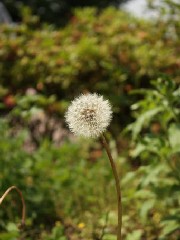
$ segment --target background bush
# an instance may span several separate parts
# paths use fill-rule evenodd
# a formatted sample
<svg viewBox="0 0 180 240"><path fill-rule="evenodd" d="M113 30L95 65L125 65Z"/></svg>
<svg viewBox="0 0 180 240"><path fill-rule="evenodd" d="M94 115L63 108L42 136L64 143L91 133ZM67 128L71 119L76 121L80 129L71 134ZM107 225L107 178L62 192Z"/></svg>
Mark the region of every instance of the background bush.
<svg viewBox="0 0 180 240"><path fill-rule="evenodd" d="M128 0L101 0L97 1L93 0L88 0L84 1L80 0L72 1L74 0L50 0L52 1L44 0L37 0L39 1L33 0L25 0L27 1L19 0L15 1L11 0L2 0L2 1L8 9L12 17L15 22L23 20L22 19L22 12L24 7L28 7L31 9L32 13L39 16L42 23L43 22L47 22L57 26L60 25L66 24L73 14L72 13L74 8L77 7L97 7L99 10L109 6L113 6L119 8L120 4L127 1Z"/></svg>
<svg viewBox="0 0 180 240"><path fill-rule="evenodd" d="M66 106L65 101L67 102L80 93L88 91L94 92L95 91L105 95L110 99L114 107L115 116L114 119L115 133L120 126L123 126L130 121L129 107L134 100L134 98L128 94L132 89L139 87L148 87L150 79L155 79L160 76L165 75L170 75L177 83L179 80L179 67L178 52L179 40L176 35L170 34L171 29L166 24L162 22L158 24L141 20L132 17L127 14L112 8L103 11L103 13L97 16L96 9L77 10L70 24L61 30L51 29L47 27L34 29L30 22L16 26L5 26L1 28L0 41L1 48L0 57L0 81L2 88L1 100L3 98L7 108L11 108L14 105L18 104L17 96L25 96L28 88L33 88L37 93L47 97L54 96L56 101L47 109L51 112L63 113Z"/></svg>

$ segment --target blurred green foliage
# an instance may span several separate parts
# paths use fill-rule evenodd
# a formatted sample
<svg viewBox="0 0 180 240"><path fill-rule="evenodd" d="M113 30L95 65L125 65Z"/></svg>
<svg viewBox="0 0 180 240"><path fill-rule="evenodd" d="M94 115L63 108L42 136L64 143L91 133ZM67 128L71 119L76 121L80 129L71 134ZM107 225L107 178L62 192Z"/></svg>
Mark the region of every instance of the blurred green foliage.
<svg viewBox="0 0 180 240"><path fill-rule="evenodd" d="M59 230L53 230L52 236L58 235L71 232L75 235L81 235L81 224L78 228L78 224L85 222L87 228L86 239L92 235L89 234L98 234L101 230L103 222L103 214L105 215L108 210L106 206L110 200L115 204L115 196L111 197L114 191L113 187L113 179L109 170L108 161L104 161L102 157L98 162L94 163L91 160L87 161L88 155L88 143L81 142L75 143L65 143L59 148L55 147L45 138L40 147L32 154L24 150L23 145L25 139L27 138L28 132L22 132L16 136L12 136L5 121L1 119L0 130L0 147L1 155L0 166L1 170L0 177L0 189L1 194L11 185L16 184L23 192L27 207L27 229L25 233L26 238L30 235L30 239L34 239L33 236L44 234L52 228L56 222L62 225L63 231ZM0 223L1 231L4 230L12 231L8 223L10 220L16 222L15 215L17 218L17 206L21 204L15 194L11 193L8 199L4 202L0 212ZM48 238L46 239L56 239L56 237ZM100 180L101 184L96 185ZM2 238L0 233L0 240Z"/></svg>
<svg viewBox="0 0 180 240"><path fill-rule="evenodd" d="M0 45L1 49L0 54L0 96L5 105L6 109L10 109L17 104L16 96L25 96L28 88L33 88L37 94L45 95L46 98L53 95L56 99L55 103L46 108L47 111L60 114L64 113L67 103L80 93L89 91L94 92L98 92L108 97L114 107L114 123L115 129L112 130L116 135L118 126L124 127L131 119L129 106L137 98L128 94L131 90L138 87L148 87L151 79L155 79L160 76L165 75L171 76L177 83L179 80L179 62L178 57L179 39L175 33L171 35L171 28L166 23L160 22L157 28L157 22L150 22L134 18L128 14L112 8L108 8L98 15L96 10L88 8L83 10L77 10L70 24L61 30L53 29L47 26L39 29L32 20L31 16L26 15L25 23L17 26L1 26L0 33Z"/></svg>
<svg viewBox="0 0 180 240"><path fill-rule="evenodd" d="M47 22L57 26L61 26L62 25L67 24L68 20L72 17L73 13L73 9L79 7L83 8L84 7L96 7L100 10L104 8L109 6L113 6L119 8L119 5L129 0L101 0L97 1L93 0L75 0L77 1L71 0L37 0L25 0L27 1L21 0L15 0L17 1L9 0L3 0L0 2L4 3L10 13L12 17L15 22L18 22L22 20L22 12L24 7L27 7L31 9L32 13L36 15L40 18L41 22Z"/></svg>
<svg viewBox="0 0 180 240"><path fill-rule="evenodd" d="M137 183L137 188L134 198L143 201L138 211L143 222L146 221L152 224L152 218L157 223L154 227L154 230L160 231L156 239L178 239L177 235L179 234L180 228L180 201L179 197L180 189L180 110L179 105L180 91L180 87L171 80L158 78L156 81L152 81L152 89L143 89L135 91L136 95L138 93L144 95L144 98L131 106L134 113L135 121L126 128L132 132L132 148L130 152L131 159L138 160L140 166L135 173L131 173L130 176L131 180L136 179Z"/></svg>
<svg viewBox="0 0 180 240"><path fill-rule="evenodd" d="M14 193L4 203L0 212L1 218L0 224L1 230L0 239L18 239L23 236L27 239L45 239L49 240L66 239L101 239L102 232L105 240L116 239L115 229L116 223L116 199L114 182L107 158L103 153L100 143L81 140L74 142L68 140L60 147L54 146L47 138L43 139L40 145L35 151L28 153L23 146L29 134L29 130L19 131L18 135L14 133L12 128L8 125L7 120L1 119L0 130L0 145L1 159L0 164L1 170L0 181L2 194L10 185L16 184L22 190L26 201L28 212L27 226L23 234L18 231L15 224L18 220L17 206L19 202ZM131 240L137 239L160 240L178 240L180 222L179 215L180 204L179 200L180 172L180 126L180 114L179 105L180 89L176 83L170 80L160 78L152 82L152 88L137 90L133 94L143 94L144 98L132 105L132 109L135 121L125 130L132 133L132 145L118 157L115 148L115 144L111 139L110 144L117 161L118 170L121 175L123 198L123 233L124 239ZM99 151L91 152L94 144Z"/></svg>
<svg viewBox="0 0 180 240"><path fill-rule="evenodd" d="M162 19L152 22L134 18L128 14L111 8L104 10L99 16L95 9L88 8L83 10L77 10L70 23L64 28L59 30L47 25L39 28L37 18L25 13L23 24L14 26L1 26L0 31L0 167L0 196L10 185L16 185L22 190L27 206L27 225L25 231L19 232L17 226L20 216L20 203L16 193L11 193L3 203L0 209L0 240L32 239L47 240L78 240L82 239L91 240L116 240L116 199L114 182L107 158L100 143L75 139L70 135L66 134L61 145L54 141L53 134L58 132L56 121L52 121L53 117L62 123L62 117L69 103L76 95L90 91L102 94L109 98L113 106L114 116L108 135L111 149L121 176L123 203L123 239L128 240L178 240L180 229L179 208L180 170L180 115L179 60L178 56L179 42L178 31L175 31L178 22L170 18ZM43 111L45 115L41 120L45 121L45 132L40 136L41 127L36 120L33 129L31 124L32 116L37 116ZM33 148L29 148L29 144L34 143Z"/></svg>

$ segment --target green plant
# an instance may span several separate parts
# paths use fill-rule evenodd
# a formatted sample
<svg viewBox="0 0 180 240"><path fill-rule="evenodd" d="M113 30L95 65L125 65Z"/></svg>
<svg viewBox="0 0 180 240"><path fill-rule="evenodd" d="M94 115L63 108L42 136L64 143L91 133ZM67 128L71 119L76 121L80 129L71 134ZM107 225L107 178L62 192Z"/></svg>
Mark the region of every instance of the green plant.
<svg viewBox="0 0 180 240"><path fill-rule="evenodd" d="M99 0L98 2L94 0L88 0L84 1L78 0L74 1L70 0L50 0L52 1L45 0L33 1L35 0L30 0L22 1L24 0L19 0L15 2L12 0L2 0L2 1L5 5L10 13L12 17L15 22L19 21L23 19L24 11L25 9L27 15L27 9L40 18L41 22L49 23L55 25L55 26L59 26L67 24L68 20L73 17L73 9L79 7L81 8L86 7L97 7L99 10L109 6L113 6L118 8L120 4L127 1L128 0Z"/></svg>
<svg viewBox="0 0 180 240"><path fill-rule="evenodd" d="M100 158L98 161L88 153L90 142L64 143L60 148L53 145L47 138L43 140L38 148L32 152L28 153L24 144L29 135L27 129L18 133L13 132L8 123L1 119L0 124L0 166L1 170L0 177L0 196L10 185L16 185L21 189L27 206L27 218L26 223L27 227L23 233L24 237L31 239L38 235L42 235L44 231L49 235L57 220L61 222L63 228L77 238L81 235L85 239L91 238L92 234L100 235L104 224L104 208L111 212L115 211L113 207L116 201L116 197L111 193L115 191L111 186L113 183L111 172L107 167L106 161L102 161L102 153L99 149ZM4 236L19 235L18 231L11 231L6 228L9 222L19 223L17 208L19 201L13 192L3 203L3 208L0 208L0 240ZM109 232L114 234L115 224L115 220L109 230ZM83 228L77 226L81 223L85 224ZM102 194L102 198L97 197ZM111 195L111 203L109 200Z"/></svg>
<svg viewBox="0 0 180 240"><path fill-rule="evenodd" d="M144 98L138 102L131 106L134 113L135 121L127 128L131 131L133 141L130 155L133 159L137 159L140 165L135 173L131 175L132 178L136 178L137 190L134 196L141 199L145 202L140 206L139 211L142 223L146 221L146 224L152 222L159 224L153 228L157 230L157 239L161 240L168 239L177 239L180 224L179 211L180 201L179 203L180 170L180 115L179 106L180 88L174 81L167 79L160 78L152 82L152 87L154 88L137 90L136 93L142 94Z"/></svg>
<svg viewBox="0 0 180 240"><path fill-rule="evenodd" d="M131 122L130 111L129 107L138 97L127 94L133 89L140 87L144 87L148 88L150 84L150 79L155 79L163 74L170 76L177 82L179 78L179 67L178 54L179 40L171 31L171 27L167 23L162 21L158 26L156 21L148 21L137 19L124 12L111 8L106 9L97 16L97 10L92 8L88 8L81 10L75 10L75 14L73 20L64 28L60 29L55 29L49 26L44 26L40 28L30 26L25 22L19 25L13 26L1 26L0 33L0 98L5 108L1 111L6 113L19 106L22 110L22 104L24 103L23 111L36 104L36 103L45 109L48 113L63 116L65 110L70 100L81 93L85 93L87 90L91 92L97 92L107 97L112 102L114 114L114 123L110 130L116 138L122 128ZM30 89L35 91L34 96L27 96ZM55 101L48 104L40 102L48 102L52 97ZM21 98L27 100L21 101Z"/></svg>

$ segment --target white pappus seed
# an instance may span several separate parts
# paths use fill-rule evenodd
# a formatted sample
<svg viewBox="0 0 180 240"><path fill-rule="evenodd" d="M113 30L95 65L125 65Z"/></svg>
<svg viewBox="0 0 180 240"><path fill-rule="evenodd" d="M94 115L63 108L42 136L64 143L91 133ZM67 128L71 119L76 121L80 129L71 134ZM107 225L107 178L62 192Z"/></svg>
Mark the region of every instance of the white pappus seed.
<svg viewBox="0 0 180 240"><path fill-rule="evenodd" d="M65 119L71 131L76 135L87 137L97 137L106 130L112 118L112 113L111 106L108 100L103 100L103 96L96 94L98 93L94 93L92 94L87 94L85 95L83 94L73 100L67 111L65 115Z"/></svg>

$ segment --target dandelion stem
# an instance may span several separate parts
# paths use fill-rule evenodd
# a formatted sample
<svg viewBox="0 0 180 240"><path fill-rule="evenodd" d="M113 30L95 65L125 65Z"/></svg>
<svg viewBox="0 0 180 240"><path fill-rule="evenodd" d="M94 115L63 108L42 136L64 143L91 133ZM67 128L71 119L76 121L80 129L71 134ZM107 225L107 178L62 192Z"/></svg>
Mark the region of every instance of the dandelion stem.
<svg viewBox="0 0 180 240"><path fill-rule="evenodd" d="M117 194L118 208L118 223L117 236L117 240L122 240L121 236L122 220L122 209L121 196L121 192L120 181L115 164L113 159L111 153L110 149L105 136L103 135L102 134L101 139L102 143L107 153L108 157L110 161L111 166L115 180Z"/></svg>
<svg viewBox="0 0 180 240"><path fill-rule="evenodd" d="M22 205L22 216L21 221L20 228L23 228L25 226L25 222L26 208L25 202L21 191L15 186L11 186L11 188L10 186L2 196L0 199L0 205L1 205L3 201L9 193L10 192L13 190L16 190L19 195L21 199Z"/></svg>

